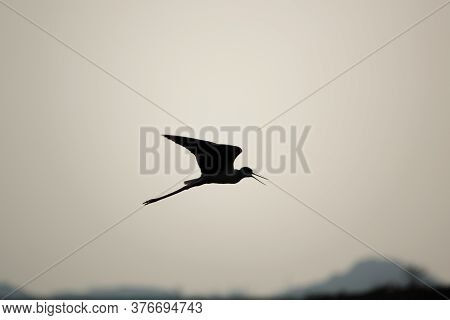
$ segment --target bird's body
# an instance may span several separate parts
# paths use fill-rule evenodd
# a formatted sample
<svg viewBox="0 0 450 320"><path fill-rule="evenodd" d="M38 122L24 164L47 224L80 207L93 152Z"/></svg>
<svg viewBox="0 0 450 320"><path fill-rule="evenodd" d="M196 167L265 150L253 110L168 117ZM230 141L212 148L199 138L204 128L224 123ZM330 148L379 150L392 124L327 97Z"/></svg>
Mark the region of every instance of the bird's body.
<svg viewBox="0 0 450 320"><path fill-rule="evenodd" d="M232 170L234 171L230 174L224 174L220 173L216 175L203 175L200 177L196 179L190 180L185 182L186 185L189 185L191 183L197 183L201 182L203 184L209 184L213 183L218 184L235 184L239 182L245 177L240 171L241 170Z"/></svg>
<svg viewBox="0 0 450 320"><path fill-rule="evenodd" d="M217 144L212 142L179 136L165 135L163 136L186 148L195 155L198 164L202 173L200 177L192 180L186 181L185 186L173 192L158 198L149 200L143 203L145 205L156 202L186 190L206 184L235 184L239 182L244 178L251 177L262 183L254 175L258 176L264 179L264 177L257 175L248 167L244 167L239 170L234 169L233 163L236 158L243 150L239 147L229 145Z"/></svg>

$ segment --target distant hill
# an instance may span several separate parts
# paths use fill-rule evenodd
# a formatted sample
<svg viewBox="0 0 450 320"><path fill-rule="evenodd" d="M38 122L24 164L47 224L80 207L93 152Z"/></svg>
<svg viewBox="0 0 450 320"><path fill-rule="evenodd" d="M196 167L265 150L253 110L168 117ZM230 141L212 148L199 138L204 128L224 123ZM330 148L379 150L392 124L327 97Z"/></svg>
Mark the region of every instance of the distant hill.
<svg viewBox="0 0 450 320"><path fill-rule="evenodd" d="M12 292L12 291L16 288L5 283L0 283L0 298L4 297ZM22 300L32 299L33 297L21 291L18 291L7 298L11 299Z"/></svg>
<svg viewBox="0 0 450 320"><path fill-rule="evenodd" d="M390 287L403 288L414 283L414 278L393 264L383 260L369 259L358 263L345 272L334 275L318 283L308 286L291 289L280 295L283 298L292 298L296 299L310 296L326 294L330 295L341 294L356 294L369 291L381 287ZM424 280L430 283L437 283L431 277L421 273L420 277Z"/></svg>
<svg viewBox="0 0 450 320"><path fill-rule="evenodd" d="M81 292L61 292L39 297L30 295L22 291L17 292L7 299L99 299L103 300L126 299L144 300L197 299L251 299L255 298L276 299L402 299L437 299L442 297L431 289L423 285L398 267L384 260L369 259L359 262L345 272L339 273L312 285L290 289L277 295L262 297L256 297L242 293L233 293L222 295L212 293L200 296L191 296L185 295L178 291L144 287L118 287L97 289ZM410 267L414 274L418 275L429 284L448 296L450 287L440 285L429 276L419 269ZM14 287L0 283L0 298L13 291Z"/></svg>

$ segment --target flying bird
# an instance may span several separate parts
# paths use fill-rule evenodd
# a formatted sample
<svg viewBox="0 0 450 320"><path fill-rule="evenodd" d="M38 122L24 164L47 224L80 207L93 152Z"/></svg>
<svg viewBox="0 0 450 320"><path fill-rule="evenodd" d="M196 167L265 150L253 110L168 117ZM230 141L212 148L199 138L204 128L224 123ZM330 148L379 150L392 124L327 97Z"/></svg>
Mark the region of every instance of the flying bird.
<svg viewBox="0 0 450 320"><path fill-rule="evenodd" d="M201 177L183 182L185 186L173 192L163 196L146 201L142 204L147 205L169 197L191 188L200 186L206 184L235 184L241 181L242 179L251 177L263 184L257 177L268 180L266 178L254 173L252 169L248 167L243 167L238 170L234 169L233 163L242 151L240 147L222 144L186 137L170 135L163 135L164 137L189 150L196 158L197 163L201 170Z"/></svg>

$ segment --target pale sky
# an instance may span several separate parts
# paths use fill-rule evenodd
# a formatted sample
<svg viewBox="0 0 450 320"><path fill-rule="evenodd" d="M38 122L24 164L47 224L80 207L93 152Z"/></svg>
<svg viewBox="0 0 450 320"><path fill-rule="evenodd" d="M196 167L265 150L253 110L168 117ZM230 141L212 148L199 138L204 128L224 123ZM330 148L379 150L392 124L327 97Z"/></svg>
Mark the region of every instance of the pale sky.
<svg viewBox="0 0 450 320"><path fill-rule="evenodd" d="M442 4L442 0L355 1L170 1L4 0L13 7L194 128L230 125L257 126L265 123ZM19 285L135 209L143 200L156 196L184 177L180 173L145 175L139 173L139 127L177 128L180 124L14 13L0 4L1 171L0 282ZM385 255L423 267L439 279L450 282L450 196L450 151L449 138L450 94L450 7L445 8L273 123L282 126L312 127L304 148L312 174L285 172L266 176ZM209 186L187 192L144 209L25 288L40 293L120 285L133 285L180 289L187 293L228 292L238 290L256 294L273 293L292 286L309 284L350 267L355 262L375 254L274 187L264 187L249 179L232 186ZM253 148L247 149L249 164L256 162ZM282 145L273 145L274 155L287 151Z"/></svg>

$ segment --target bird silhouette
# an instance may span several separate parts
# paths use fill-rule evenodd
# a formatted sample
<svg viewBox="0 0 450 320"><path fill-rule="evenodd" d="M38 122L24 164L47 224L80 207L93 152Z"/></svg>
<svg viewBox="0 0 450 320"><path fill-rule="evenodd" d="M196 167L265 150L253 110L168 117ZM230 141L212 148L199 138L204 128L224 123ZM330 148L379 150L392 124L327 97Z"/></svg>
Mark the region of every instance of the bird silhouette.
<svg viewBox="0 0 450 320"><path fill-rule="evenodd" d="M248 167L243 167L238 170L234 169L233 163L242 151L240 147L230 145L218 144L213 142L180 136L168 135L163 135L164 137L189 150L196 158L197 163L201 170L201 177L183 182L185 186L173 192L163 196L145 201L143 204L146 205L151 204L179 193L188 189L206 184L235 184L241 181L242 179L251 177L263 184L257 177L268 180L266 178L254 173L252 169Z"/></svg>

